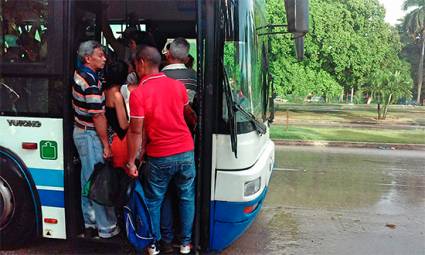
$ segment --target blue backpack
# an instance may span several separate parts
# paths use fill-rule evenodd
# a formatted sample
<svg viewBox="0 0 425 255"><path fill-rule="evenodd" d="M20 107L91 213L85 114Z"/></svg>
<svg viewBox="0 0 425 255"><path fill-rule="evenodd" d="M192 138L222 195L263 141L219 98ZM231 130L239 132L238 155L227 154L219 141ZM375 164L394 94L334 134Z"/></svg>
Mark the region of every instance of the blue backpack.
<svg viewBox="0 0 425 255"><path fill-rule="evenodd" d="M126 230L127 238L130 243L136 250L140 251L142 250L154 242L154 238L152 233L152 229L151 220L145 200L144 191L139 179L136 179L134 182L133 187L131 191L129 200L128 204L124 206L124 219Z"/></svg>

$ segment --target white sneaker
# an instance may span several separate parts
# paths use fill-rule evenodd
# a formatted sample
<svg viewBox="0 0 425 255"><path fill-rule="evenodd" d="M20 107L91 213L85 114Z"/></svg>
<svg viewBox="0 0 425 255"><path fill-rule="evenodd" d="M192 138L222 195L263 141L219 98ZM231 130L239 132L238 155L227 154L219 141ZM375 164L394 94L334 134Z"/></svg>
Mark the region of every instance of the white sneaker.
<svg viewBox="0 0 425 255"><path fill-rule="evenodd" d="M111 237L113 237L117 235L121 232L121 230L119 226L116 226L116 227L112 233L111 232Z"/></svg>
<svg viewBox="0 0 425 255"><path fill-rule="evenodd" d="M188 245L180 245L180 253L183 254L189 254L191 251L191 244L186 244Z"/></svg>
<svg viewBox="0 0 425 255"><path fill-rule="evenodd" d="M114 230L110 233L106 234L104 234L100 232L98 232L99 237L102 238L107 239L112 238L116 236L120 233L120 229L119 226L116 226Z"/></svg>
<svg viewBox="0 0 425 255"><path fill-rule="evenodd" d="M149 255L156 255L160 253L160 251L155 244L151 244L153 245L150 245L147 249Z"/></svg>

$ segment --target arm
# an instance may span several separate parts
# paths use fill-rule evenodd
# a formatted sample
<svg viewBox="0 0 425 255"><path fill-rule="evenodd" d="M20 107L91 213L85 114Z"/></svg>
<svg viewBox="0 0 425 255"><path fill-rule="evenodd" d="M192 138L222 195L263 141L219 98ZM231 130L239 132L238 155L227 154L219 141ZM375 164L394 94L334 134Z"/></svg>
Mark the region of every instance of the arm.
<svg viewBox="0 0 425 255"><path fill-rule="evenodd" d="M103 146L103 157L106 158L110 158L111 156L111 151L107 136L107 120L104 114L105 113L99 113L94 115L93 116L93 120L96 131L100 139Z"/></svg>
<svg viewBox="0 0 425 255"><path fill-rule="evenodd" d="M135 162L137 155L138 151L142 144L143 124L143 118L131 118L130 121L129 130L127 134L128 151L129 155L129 159L127 165L128 170L128 174L133 177L137 177L138 175L137 168L135 164Z"/></svg>
<svg viewBox="0 0 425 255"><path fill-rule="evenodd" d="M189 129L193 134L194 132L196 127L197 121L197 116L195 112L193 110L189 104L188 104L184 106L184 117L187 125Z"/></svg>
<svg viewBox="0 0 425 255"><path fill-rule="evenodd" d="M119 57L123 56L124 47L114 36L112 30L109 25L107 19L106 15L108 6L107 5L103 5L102 13L101 18L101 28L107 43L109 43Z"/></svg>
<svg viewBox="0 0 425 255"><path fill-rule="evenodd" d="M115 94L114 92L114 107L116 111L120 127L124 130L128 129L129 124L127 118L127 114L125 108L124 101L123 97L119 91L118 90Z"/></svg>
<svg viewBox="0 0 425 255"><path fill-rule="evenodd" d="M191 133L194 133L196 127L197 121L197 116L195 112L190 105L190 102L188 96L187 91L183 83L179 82L180 84L180 88L182 97L182 102L184 103L184 107L183 112L185 121Z"/></svg>
<svg viewBox="0 0 425 255"><path fill-rule="evenodd" d="M145 126L143 126L142 135L142 144L140 149L140 153L139 155L141 162L143 162L144 156L146 152L146 149L147 139Z"/></svg>
<svg viewBox="0 0 425 255"><path fill-rule="evenodd" d="M87 86L84 90L84 96L85 102L89 104L88 112L92 118L96 132L100 139L103 146L103 158L111 158L111 150L108 142L107 131L108 126L107 121L105 114L105 110L104 95L103 91L97 86L98 80L89 75L82 73L81 75L83 79L79 80Z"/></svg>

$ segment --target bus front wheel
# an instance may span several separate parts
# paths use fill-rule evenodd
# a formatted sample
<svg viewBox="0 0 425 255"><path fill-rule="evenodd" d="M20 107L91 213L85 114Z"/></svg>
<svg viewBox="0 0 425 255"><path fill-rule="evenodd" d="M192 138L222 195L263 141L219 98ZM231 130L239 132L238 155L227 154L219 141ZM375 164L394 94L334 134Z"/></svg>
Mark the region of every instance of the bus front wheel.
<svg viewBox="0 0 425 255"><path fill-rule="evenodd" d="M0 157L0 249L12 249L17 248L25 244L35 236L36 230L36 219L34 203L27 183L14 164L10 164L9 160Z"/></svg>

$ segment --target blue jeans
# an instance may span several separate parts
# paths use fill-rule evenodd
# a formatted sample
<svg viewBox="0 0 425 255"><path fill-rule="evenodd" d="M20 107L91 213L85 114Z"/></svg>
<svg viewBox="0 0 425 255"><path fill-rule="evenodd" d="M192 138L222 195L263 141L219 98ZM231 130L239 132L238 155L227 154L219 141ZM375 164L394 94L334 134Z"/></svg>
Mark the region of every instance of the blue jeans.
<svg viewBox="0 0 425 255"><path fill-rule="evenodd" d="M161 237L160 229L161 207L166 191L171 180L175 183L180 216L181 230L181 241L183 245L191 243L192 228L193 224L195 209L195 184L194 180L196 175L193 151L187 152L167 157L157 158L148 157L147 167L144 174L144 186L147 206L151 217L154 237L159 241ZM165 217L173 217L173 215L169 215Z"/></svg>
<svg viewBox="0 0 425 255"><path fill-rule="evenodd" d="M103 161L103 148L99 138L95 130L84 130L74 126L73 137L80 159L82 168L81 171L81 187L82 189L89 179L94 169L95 164ZM93 228L98 228L99 236L105 238L111 237L111 233L115 230L117 221L115 213L114 207L108 207L100 205L86 197L82 196L81 200L81 204L85 227L86 228L92 227Z"/></svg>
<svg viewBox="0 0 425 255"><path fill-rule="evenodd" d="M169 186L168 190L165 195L161 208L160 228L162 240L167 243L171 243L174 239L174 213L173 213L176 207L175 201L177 201L175 184L171 183Z"/></svg>

